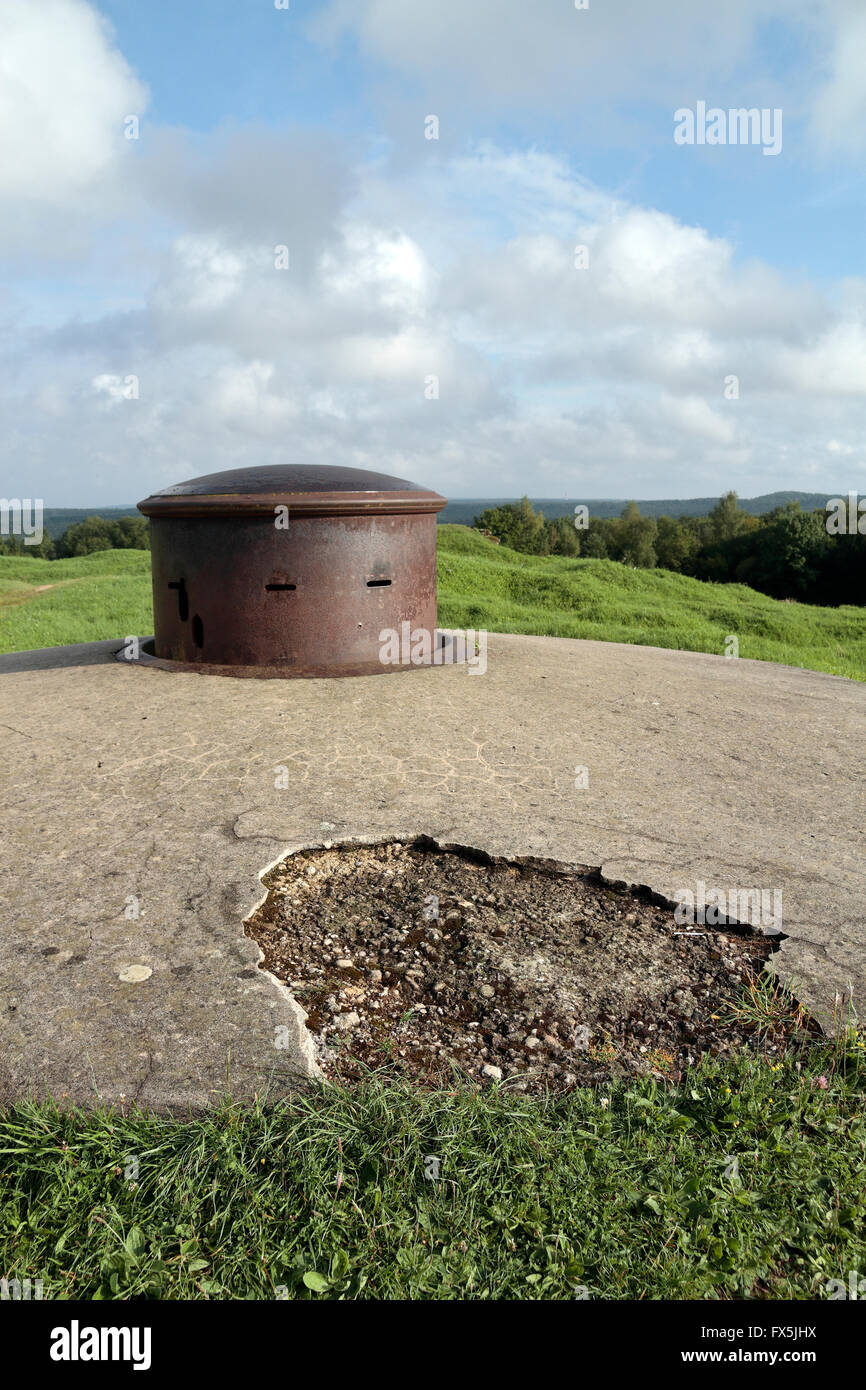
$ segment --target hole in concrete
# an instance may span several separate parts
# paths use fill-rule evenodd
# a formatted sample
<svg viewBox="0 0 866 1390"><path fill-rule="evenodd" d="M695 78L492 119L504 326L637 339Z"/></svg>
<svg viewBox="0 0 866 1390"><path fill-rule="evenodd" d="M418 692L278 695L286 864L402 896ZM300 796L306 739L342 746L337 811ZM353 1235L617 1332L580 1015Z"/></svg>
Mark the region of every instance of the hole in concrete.
<svg viewBox="0 0 866 1390"><path fill-rule="evenodd" d="M204 642L203 622L200 616L196 614L193 619L192 628L193 641L199 649L203 648Z"/></svg>
<svg viewBox="0 0 866 1390"><path fill-rule="evenodd" d="M267 592L296 591L296 585L292 583L269 583L264 586Z"/></svg>
<svg viewBox="0 0 866 1390"><path fill-rule="evenodd" d="M393 581L389 578L373 578L366 581L367 587L383 587L390 586Z"/></svg>
<svg viewBox="0 0 866 1390"><path fill-rule="evenodd" d="M308 850L289 857L267 875L268 897L245 926L264 952L263 966L286 983L305 1010L325 1075L351 1080L382 1066L427 1086L453 1082L455 1066L483 1086L501 1078L515 1089L536 1093L642 1074L673 1081L702 1056L758 1046L763 1053L779 1054L797 1028L812 1028L792 1000L790 1024L761 1035L741 1005L745 989L761 986L763 965L778 946L757 929L730 924L693 935L676 924L673 906L649 891L606 883L598 871L539 861L495 859L476 849L443 849L427 838L414 841Z"/></svg>

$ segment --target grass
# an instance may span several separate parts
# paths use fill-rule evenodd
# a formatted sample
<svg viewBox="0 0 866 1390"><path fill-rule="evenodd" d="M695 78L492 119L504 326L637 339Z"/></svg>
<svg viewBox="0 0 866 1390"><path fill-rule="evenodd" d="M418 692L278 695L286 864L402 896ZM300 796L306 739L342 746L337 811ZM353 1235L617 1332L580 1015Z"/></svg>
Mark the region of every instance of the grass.
<svg viewBox="0 0 866 1390"><path fill-rule="evenodd" d="M130 550L112 550L73 559L51 561L21 557L0 557L0 652L4 652L141 635L152 632L152 605L149 552Z"/></svg>
<svg viewBox="0 0 866 1390"><path fill-rule="evenodd" d="M675 1299L827 1297L827 1283L866 1265L866 1125L862 1047L853 1035L774 1064L754 1055L732 1063L704 1062L679 1090L664 1091L647 1081L601 1093L586 1089L549 1102L459 1088L423 1093L373 1077L357 1090L329 1087L268 1108L222 1108L185 1123L134 1112L62 1113L51 1105L22 1105L0 1117L0 1271L8 1277L42 1279L44 1298ZM428 1178L431 1154L439 1161L439 1181Z"/></svg>
<svg viewBox="0 0 866 1390"><path fill-rule="evenodd" d="M739 1001L731 1008L729 1016L723 1020L732 1022L751 1029L761 1037L782 1039L795 1037L805 1031L817 1031L803 1005L793 997L777 977L766 971L749 979Z"/></svg>
<svg viewBox="0 0 866 1390"><path fill-rule="evenodd" d="M446 525L439 528L439 619L443 626L602 640L723 654L728 635L737 636L740 657L778 662L866 681L866 609L852 606L827 608L771 599L743 585L711 584L663 570L634 570L614 561L528 556L496 545L468 528Z"/></svg>
<svg viewBox="0 0 866 1390"><path fill-rule="evenodd" d="M466 527L445 524L438 528L439 616L442 626L613 641L722 654L729 634L738 637L740 655L866 680L866 610L857 607L825 608L770 599L745 586L709 584L662 570L633 570L612 561L531 557L500 547ZM145 551L108 551L73 560L53 561L0 556L0 652L145 634L152 631L150 557Z"/></svg>

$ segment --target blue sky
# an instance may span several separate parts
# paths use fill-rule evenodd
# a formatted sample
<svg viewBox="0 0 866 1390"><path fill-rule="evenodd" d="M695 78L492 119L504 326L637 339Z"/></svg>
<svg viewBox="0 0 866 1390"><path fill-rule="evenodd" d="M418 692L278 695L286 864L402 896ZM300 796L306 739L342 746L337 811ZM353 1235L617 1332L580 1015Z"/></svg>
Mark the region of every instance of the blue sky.
<svg viewBox="0 0 866 1390"><path fill-rule="evenodd" d="M524 104L520 109L470 109L462 112L453 139L466 144L485 139L520 146L532 145L565 155L578 174L688 221L695 221L735 240L740 254L765 257L773 263L816 276L864 272L866 189L843 157L820 161L804 140L804 109L784 107L788 137L780 157L764 159L754 148L703 148L686 158L671 140L671 107L663 101L618 102L615 119L594 120L575 93L552 109ZM314 0L294 0L290 9L274 15L269 4L212 0L205 6L179 5L162 0L112 0L99 8L114 24L121 49L147 78L151 91L150 116L158 122L206 133L227 122L309 126L375 149L382 132L377 95L388 74L387 66L360 53L350 32L328 49L309 38L309 20L328 8ZM816 29L775 20L760 24L749 58L700 94L714 106L773 105L808 67ZM683 105L696 100L687 68L681 79ZM411 102L413 83L400 84Z"/></svg>
<svg viewBox="0 0 866 1390"><path fill-rule="evenodd" d="M295 0L293 10L276 12L267 3L242 3L220 0L203 5L167 3L163 0L143 5L137 0L114 0L99 7L114 25L120 48L146 77L151 91L150 115L162 124L181 125L204 134L225 122L268 124L277 127L294 124L328 128L339 134L350 130L364 108L364 72L351 43L341 44L342 53L334 56L306 37L303 21L318 7Z"/></svg>
<svg viewBox="0 0 866 1390"><path fill-rule="evenodd" d="M168 3L164 0L3 0L0 24L0 348L5 362L0 440L5 495L42 495L47 505L113 505L215 467L290 459L379 467L458 495L689 496L737 488L742 496L780 488L863 490L866 300L863 256L866 99L856 56L866 42L866 7L851 0L731 0L722 8L681 0L593 0L581 11L566 0L437 0L292 0L288 11L261 0ZM675 144L675 111L699 107L781 110L782 150L767 156L759 144ZM289 269L275 268L275 247L289 247ZM438 139L424 138L428 116L438 119ZM139 118L136 140L124 137L129 115ZM575 246L587 246L588 265L576 268Z"/></svg>

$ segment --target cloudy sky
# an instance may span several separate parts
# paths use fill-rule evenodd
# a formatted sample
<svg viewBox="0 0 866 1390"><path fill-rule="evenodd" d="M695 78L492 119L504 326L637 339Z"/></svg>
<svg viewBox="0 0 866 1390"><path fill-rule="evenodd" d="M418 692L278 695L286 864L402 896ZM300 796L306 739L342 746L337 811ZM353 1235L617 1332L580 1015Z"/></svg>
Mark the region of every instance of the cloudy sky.
<svg viewBox="0 0 866 1390"><path fill-rule="evenodd" d="M863 178L866 149L866 3L852 0L587 0L333 0L102 0L0 0L0 492L62 506L125 504L185 477L248 463L319 462L379 468L460 496L678 497L785 489L866 492L866 195ZM706 108L781 111L782 150L765 154L766 143L677 143L675 112Z"/></svg>

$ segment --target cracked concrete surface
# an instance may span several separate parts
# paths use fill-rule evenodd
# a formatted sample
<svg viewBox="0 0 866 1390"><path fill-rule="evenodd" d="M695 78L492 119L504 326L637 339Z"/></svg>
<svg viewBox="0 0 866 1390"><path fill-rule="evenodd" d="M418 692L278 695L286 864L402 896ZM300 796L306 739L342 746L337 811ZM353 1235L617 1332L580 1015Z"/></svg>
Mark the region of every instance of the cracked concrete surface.
<svg viewBox="0 0 866 1390"><path fill-rule="evenodd" d="M601 868L606 877L647 885L669 897L699 880L717 888L782 888L785 933L775 966L827 1029L862 997L866 974L863 778L866 759L866 686L842 679L758 662L597 642L493 635L484 676L449 667L350 680L258 681L168 673L117 662L116 641L0 656L0 735L4 751L0 809L4 856L0 910L0 1099L49 1092L69 1103L128 1100L178 1112L225 1095L281 1094L316 1071L301 1012L285 989L258 968L259 948L242 933L242 921L265 896L259 876L287 853L316 843L421 834L510 856L537 855ZM574 787L579 766L589 769L589 787Z"/></svg>

